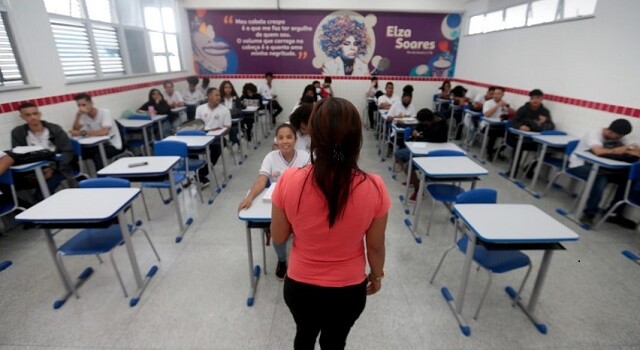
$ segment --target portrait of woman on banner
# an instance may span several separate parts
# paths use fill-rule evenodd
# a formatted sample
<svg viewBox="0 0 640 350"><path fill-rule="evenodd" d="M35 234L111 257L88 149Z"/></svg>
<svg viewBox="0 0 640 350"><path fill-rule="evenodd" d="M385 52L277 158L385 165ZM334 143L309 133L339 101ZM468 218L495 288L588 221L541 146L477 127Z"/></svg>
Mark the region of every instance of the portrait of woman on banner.
<svg viewBox="0 0 640 350"><path fill-rule="evenodd" d="M371 39L366 26L364 22L361 22L348 15L344 15L334 17L327 21L322 26L322 33L319 39L320 47L325 54L329 59L324 62L322 69L324 75L369 75L368 59L366 57L371 43Z"/></svg>

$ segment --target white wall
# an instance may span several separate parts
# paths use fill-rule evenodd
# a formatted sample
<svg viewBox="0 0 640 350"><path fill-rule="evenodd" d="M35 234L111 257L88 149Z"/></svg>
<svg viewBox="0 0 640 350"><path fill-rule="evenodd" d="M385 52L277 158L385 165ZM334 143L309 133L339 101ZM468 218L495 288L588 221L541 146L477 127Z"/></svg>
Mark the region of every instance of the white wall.
<svg viewBox="0 0 640 350"><path fill-rule="evenodd" d="M637 67L640 60L640 47L637 36L640 31L640 22L636 19L640 9L640 0L599 0L594 18L470 36L461 37L456 73L456 78L528 90L539 87L546 93L636 108L640 108L640 103L636 95ZM548 102L548 106L560 126L579 134L590 128L607 124L619 115L558 103ZM487 0L479 0L468 3L463 22L463 33L467 32L469 17L487 11L494 2ZM518 103L526 101L526 97L506 95ZM519 4L521 0L504 0L504 4ZM640 130L637 118L631 118L636 130Z"/></svg>
<svg viewBox="0 0 640 350"><path fill-rule="evenodd" d="M319 10L335 10L342 9L384 11L439 12L462 12L464 8L465 4L468 0L432 0L428 1L420 0L391 1L387 0L370 0L366 1L358 0L326 0L313 2L309 1L291 0L240 0L228 1L206 0L180 0L184 7L192 9L198 8L207 9L274 9L289 10L296 9Z"/></svg>

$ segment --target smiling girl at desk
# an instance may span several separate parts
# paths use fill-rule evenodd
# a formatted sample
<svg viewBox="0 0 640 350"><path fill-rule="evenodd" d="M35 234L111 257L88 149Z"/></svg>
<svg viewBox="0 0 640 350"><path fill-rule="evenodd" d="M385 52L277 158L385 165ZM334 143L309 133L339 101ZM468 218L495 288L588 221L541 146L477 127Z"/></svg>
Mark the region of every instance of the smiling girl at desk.
<svg viewBox="0 0 640 350"><path fill-rule="evenodd" d="M297 137L295 128L290 124L281 124L276 130L276 142L279 149L272 151L265 156L259 174L246 198L241 201L238 210L249 208L254 200L264 189L268 181L275 183L286 169L293 167L302 167L308 164L310 158L309 153L303 150L296 150L295 146ZM282 244L273 244L278 257L278 262L276 270L276 277L281 280L284 279L287 269L286 242Z"/></svg>

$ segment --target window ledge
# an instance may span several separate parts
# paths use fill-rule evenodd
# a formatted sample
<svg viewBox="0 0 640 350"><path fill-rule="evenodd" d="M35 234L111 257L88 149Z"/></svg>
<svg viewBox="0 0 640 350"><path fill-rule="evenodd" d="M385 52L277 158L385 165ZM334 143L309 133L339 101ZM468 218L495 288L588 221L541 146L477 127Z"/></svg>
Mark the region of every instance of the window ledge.
<svg viewBox="0 0 640 350"><path fill-rule="evenodd" d="M4 86L0 87L0 93L15 91L25 90L38 89L42 87L40 86L34 85L30 85L26 84L28 85L10 86Z"/></svg>

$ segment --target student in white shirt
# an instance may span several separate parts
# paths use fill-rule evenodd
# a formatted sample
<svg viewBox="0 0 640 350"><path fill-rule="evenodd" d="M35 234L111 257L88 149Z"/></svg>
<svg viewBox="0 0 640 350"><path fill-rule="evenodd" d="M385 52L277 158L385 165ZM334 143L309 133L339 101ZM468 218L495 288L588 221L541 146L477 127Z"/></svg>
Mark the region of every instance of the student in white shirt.
<svg viewBox="0 0 640 350"><path fill-rule="evenodd" d="M275 91L272 84L273 76L273 72L266 72L265 75L265 82L259 87L258 92L262 97L270 101L272 109L273 109L272 122L275 126L276 118L283 110L277 99L278 96Z"/></svg>
<svg viewBox="0 0 640 350"><path fill-rule="evenodd" d="M401 99L396 95L394 95L394 85L392 82L388 82L385 86L385 94L379 97L377 101L378 109L383 110L388 110L395 102Z"/></svg>
<svg viewBox="0 0 640 350"><path fill-rule="evenodd" d="M164 96L171 109L184 106L184 100L180 92L175 90L173 82L166 80L163 85L165 91Z"/></svg>
<svg viewBox="0 0 640 350"><path fill-rule="evenodd" d="M201 85L199 88L200 91L204 98L206 98L209 87L210 79L207 77L203 77L202 80Z"/></svg>
<svg viewBox="0 0 640 350"><path fill-rule="evenodd" d="M230 80L225 80L221 82L219 90L221 95L221 103L230 110L232 120L242 118L242 109L244 109L244 106L233 85ZM233 126L230 131L229 137L230 141L234 144L239 144L240 141L238 137L239 129Z"/></svg>
<svg viewBox="0 0 640 350"><path fill-rule="evenodd" d="M72 136L79 136L83 137L96 136L109 136L109 141L104 146L107 158L110 158L118 154L122 153L123 147L121 136L117 124L111 116L109 109L95 108L90 95L86 93L81 93L74 96L78 109L72 128L70 132ZM83 148L83 157L94 160L93 161L97 170L103 169L104 165L97 146L92 148Z"/></svg>
<svg viewBox="0 0 640 350"><path fill-rule="evenodd" d="M401 100L393 103L387 115L387 120L392 121L396 118L416 118L416 111L415 107L412 102L412 87L410 91L404 91Z"/></svg>
<svg viewBox="0 0 640 350"><path fill-rule="evenodd" d="M197 87L198 82L198 78L195 76L191 76L187 78L188 90L183 93L183 97L185 104L187 107L187 120L193 120L195 116L195 110L201 103L204 98L204 96L201 92Z"/></svg>
<svg viewBox="0 0 640 350"><path fill-rule="evenodd" d="M370 127L373 128L375 124L374 113L377 109L377 95L378 93L382 94L383 93L379 86L378 76L371 76L371 84L368 89L365 95L368 101L368 108L367 106Z"/></svg>
<svg viewBox="0 0 640 350"><path fill-rule="evenodd" d="M509 103L502 99L504 95L504 88L500 87L494 87L493 98L487 101L483 105L483 114L486 118L503 119L507 119L509 114L515 113L515 109L511 108ZM493 159L495 141L500 137L504 136L504 125L491 126L489 133L486 153L489 160ZM485 123L481 123L481 128L488 127Z"/></svg>
<svg viewBox="0 0 640 350"><path fill-rule="evenodd" d="M196 109L195 119L203 120L205 124L205 130L216 130L231 127L231 115L229 109L220 103L221 99L220 92L217 88L210 88L208 95L208 103L200 106ZM211 163L215 166L216 163L221 154L220 145L220 138L218 138L209 146ZM203 185L207 185L209 181L207 177L208 173L208 167L205 167L199 170L199 177Z"/></svg>
<svg viewBox="0 0 640 350"><path fill-rule="evenodd" d="M259 174L245 199L239 204L238 211L249 208L254 200L265 188L268 181L275 183L286 169L293 167L303 167L309 164L310 156L308 152L295 149L296 139L296 129L290 124L282 124L276 128L276 134L277 144L279 149L272 151L265 156ZM278 257L278 263L276 269L276 277L282 281L285 276L287 268L286 242L280 245L274 243L274 248Z"/></svg>

